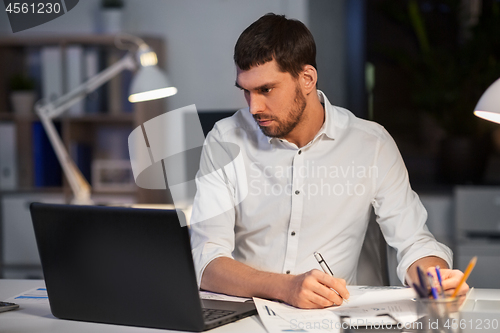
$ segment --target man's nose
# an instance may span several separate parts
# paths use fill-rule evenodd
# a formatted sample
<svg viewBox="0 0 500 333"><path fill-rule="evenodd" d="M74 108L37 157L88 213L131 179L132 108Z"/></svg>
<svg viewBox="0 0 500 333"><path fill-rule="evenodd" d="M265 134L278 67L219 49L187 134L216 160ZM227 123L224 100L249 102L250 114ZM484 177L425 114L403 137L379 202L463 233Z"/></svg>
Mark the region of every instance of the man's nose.
<svg viewBox="0 0 500 333"><path fill-rule="evenodd" d="M262 97L257 95L258 94L250 94L247 98L247 102L249 106L250 113L253 115L263 112L265 109L265 105L264 101Z"/></svg>

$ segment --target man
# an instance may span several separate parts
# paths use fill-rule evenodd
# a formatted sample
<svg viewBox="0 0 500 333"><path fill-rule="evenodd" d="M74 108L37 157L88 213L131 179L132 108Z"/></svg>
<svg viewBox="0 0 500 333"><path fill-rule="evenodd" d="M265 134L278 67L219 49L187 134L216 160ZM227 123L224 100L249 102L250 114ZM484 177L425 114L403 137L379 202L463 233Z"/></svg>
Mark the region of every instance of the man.
<svg viewBox="0 0 500 333"><path fill-rule="evenodd" d="M446 269L452 265L451 250L436 241L425 226L426 213L416 194L411 190L403 161L393 140L380 125L357 118L347 110L332 106L323 93L316 89L317 75L315 60L315 43L309 31L301 22L268 13L248 27L236 42L234 57L237 68L236 86L242 90L249 107L238 111L234 116L218 122L207 137L197 178L197 191L191 222L191 239L198 280L202 289L234 295L278 299L300 308L320 308L340 304L349 297L345 282L355 283L357 263L372 206L388 244L396 248L398 253L398 275L404 283L416 279L415 270L418 264L432 272L435 265L441 266L445 290L455 289L462 275L461 271ZM330 265L335 277L323 273L312 254L318 250ZM465 293L469 286L464 286L460 293ZM225 151L226 158L216 151Z"/></svg>

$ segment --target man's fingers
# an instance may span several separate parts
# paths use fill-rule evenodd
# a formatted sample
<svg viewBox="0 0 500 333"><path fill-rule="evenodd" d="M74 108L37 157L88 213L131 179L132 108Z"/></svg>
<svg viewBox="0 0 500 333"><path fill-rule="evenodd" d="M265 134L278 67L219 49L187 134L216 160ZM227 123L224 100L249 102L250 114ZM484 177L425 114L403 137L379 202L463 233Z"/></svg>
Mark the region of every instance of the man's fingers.
<svg viewBox="0 0 500 333"><path fill-rule="evenodd" d="M318 281L313 287L312 285L311 291L317 295L319 297L325 300L327 302L321 301L321 302L324 306L341 305L343 302L343 298L340 296L333 290L322 283ZM313 299L318 300L316 297Z"/></svg>
<svg viewBox="0 0 500 333"><path fill-rule="evenodd" d="M302 282L300 290L298 291L296 304L292 304L301 308L322 308L332 306L336 300L332 300L328 295L328 292L333 292L322 284L312 275L308 275ZM336 295L339 300L340 303L340 297Z"/></svg>
<svg viewBox="0 0 500 333"><path fill-rule="evenodd" d="M345 299L349 299L349 293L347 290L345 280L334 278L316 269L294 277L289 299L286 301L290 304L302 308L322 308L329 307L333 305L341 305Z"/></svg>
<svg viewBox="0 0 500 333"><path fill-rule="evenodd" d="M344 279L338 279L330 276L322 272L318 272L322 274L318 274L317 278L319 282L327 287L332 289L336 291L343 299L349 299L350 295L346 287L346 283Z"/></svg>
<svg viewBox="0 0 500 333"><path fill-rule="evenodd" d="M445 270L441 270L443 277L443 288L447 291L454 291L454 289L458 287L458 285L462 279L463 275L462 271L456 270L452 270L449 269ZM458 295L465 295L469 289L469 287L467 283L463 283L459 290Z"/></svg>
<svg viewBox="0 0 500 333"><path fill-rule="evenodd" d="M317 293L313 290L311 290L308 299L314 304L316 308L322 308L329 307L340 303L341 301L339 296L335 295L338 299L339 300L333 300L329 297L326 297L321 294ZM327 289L329 288L324 288Z"/></svg>

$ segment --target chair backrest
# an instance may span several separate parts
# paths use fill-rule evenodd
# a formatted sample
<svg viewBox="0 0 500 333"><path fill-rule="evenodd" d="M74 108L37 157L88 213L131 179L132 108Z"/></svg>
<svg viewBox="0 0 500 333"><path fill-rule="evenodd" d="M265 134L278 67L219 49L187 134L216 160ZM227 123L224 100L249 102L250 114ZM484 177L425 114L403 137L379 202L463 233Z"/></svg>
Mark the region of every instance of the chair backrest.
<svg viewBox="0 0 500 333"><path fill-rule="evenodd" d="M360 285L383 286L390 286L387 250L387 244L385 240L378 224L376 221L376 217L372 209L371 215L360 256L357 269L357 284Z"/></svg>

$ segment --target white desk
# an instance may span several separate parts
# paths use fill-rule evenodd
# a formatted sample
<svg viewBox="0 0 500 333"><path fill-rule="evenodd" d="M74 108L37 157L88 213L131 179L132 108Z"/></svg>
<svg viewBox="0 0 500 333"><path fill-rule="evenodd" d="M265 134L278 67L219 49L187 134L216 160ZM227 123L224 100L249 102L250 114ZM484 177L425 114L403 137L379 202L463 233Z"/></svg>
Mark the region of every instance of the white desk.
<svg viewBox="0 0 500 333"><path fill-rule="evenodd" d="M42 304L27 304L22 306L17 310L0 313L0 333L26 333L30 332L45 333L87 333L91 332L108 333L121 332L119 333L138 332L175 332L165 330L103 324L91 323L56 319L51 313L49 306L46 302ZM217 328L210 331L216 333L267 333L258 316L253 316ZM11 297L33 288L44 286L44 280L4 280L0 279L0 300L5 300ZM471 298L481 300L500 300L500 289L475 289ZM473 320L496 319L500 324L500 312L495 313L479 314L465 313L467 320L473 318ZM498 332L500 329L494 330L474 329L466 328L462 333L475 332ZM381 330L373 330L371 331L381 333Z"/></svg>
<svg viewBox="0 0 500 333"><path fill-rule="evenodd" d="M29 333L33 332L40 333L89 333L93 332L106 333L131 333L142 332L146 333L161 332L179 332L165 330L103 324L64 320L57 319L51 314L49 304L30 304L22 305L20 309L0 313L0 333ZM210 331L216 333L267 333L258 316L252 316L217 328ZM11 297L26 291L37 287L44 286L44 280L12 280L0 279L0 300L3 301Z"/></svg>

